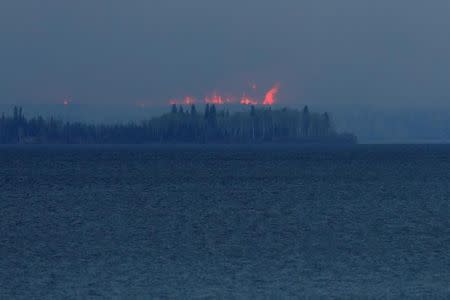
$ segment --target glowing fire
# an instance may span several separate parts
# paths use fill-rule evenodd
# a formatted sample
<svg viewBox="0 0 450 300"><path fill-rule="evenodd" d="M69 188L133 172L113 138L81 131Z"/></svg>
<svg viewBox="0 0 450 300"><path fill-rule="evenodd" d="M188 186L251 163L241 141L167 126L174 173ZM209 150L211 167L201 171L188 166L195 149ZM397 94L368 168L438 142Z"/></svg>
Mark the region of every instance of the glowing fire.
<svg viewBox="0 0 450 300"><path fill-rule="evenodd" d="M218 93L214 93L211 97L207 97L205 98L205 102L211 104L223 104L225 103L222 96L218 95L216 94Z"/></svg>
<svg viewBox="0 0 450 300"><path fill-rule="evenodd" d="M194 97L188 96L184 98L183 103L186 105L191 105L195 103L196 101Z"/></svg>
<svg viewBox="0 0 450 300"><path fill-rule="evenodd" d="M241 98L240 104L247 105L257 105L258 103L258 101L256 100L254 100L245 95Z"/></svg>
<svg viewBox="0 0 450 300"><path fill-rule="evenodd" d="M279 85L278 83L267 92L264 100L262 104L265 105L274 105L277 101L277 95L279 91Z"/></svg>
<svg viewBox="0 0 450 300"><path fill-rule="evenodd" d="M65 98L64 98L62 103L63 103L64 106L67 106L71 104L72 103L72 99L69 97Z"/></svg>
<svg viewBox="0 0 450 300"><path fill-rule="evenodd" d="M231 96L224 96L219 94L215 91L212 95L204 97L204 103L220 105L228 103L239 103L243 105L258 105L258 104L267 106L276 104L277 100L277 95L280 89L280 85L277 83L267 92L262 100L258 100L254 97L247 96L244 92L242 97L238 98ZM182 100L176 99L172 99L168 101L172 105L191 105L196 103L197 99L192 96L185 96ZM257 92L257 87L255 83L251 83L250 86L253 94Z"/></svg>

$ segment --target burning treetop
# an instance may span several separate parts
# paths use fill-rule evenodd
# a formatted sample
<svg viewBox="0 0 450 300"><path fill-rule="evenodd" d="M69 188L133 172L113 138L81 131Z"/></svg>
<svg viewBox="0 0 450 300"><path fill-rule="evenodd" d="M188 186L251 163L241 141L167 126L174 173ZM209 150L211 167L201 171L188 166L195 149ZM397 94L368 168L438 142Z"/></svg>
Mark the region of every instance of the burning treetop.
<svg viewBox="0 0 450 300"><path fill-rule="evenodd" d="M277 96L280 89L280 85L281 84L277 83L265 93L264 98L260 99L255 96L250 96L244 93L240 97L230 96L224 96L217 92L214 92L210 95L204 97L203 101L199 100L192 96L186 96L181 99L173 99L169 100L169 104L179 104L190 105L203 102L203 103L210 104L220 105L225 104L238 103L244 105L260 105L269 106L273 105L277 103ZM256 84L250 84L254 93L257 89Z"/></svg>

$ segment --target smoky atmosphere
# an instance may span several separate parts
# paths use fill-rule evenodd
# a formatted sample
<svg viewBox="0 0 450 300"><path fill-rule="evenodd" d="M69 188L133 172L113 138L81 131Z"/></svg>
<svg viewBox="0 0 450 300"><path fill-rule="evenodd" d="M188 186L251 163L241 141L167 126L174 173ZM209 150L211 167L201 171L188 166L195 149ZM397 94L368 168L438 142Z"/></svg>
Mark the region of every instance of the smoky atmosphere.
<svg viewBox="0 0 450 300"><path fill-rule="evenodd" d="M280 87L278 104L293 107L310 106L332 110L338 125L343 129L356 131L365 141L416 140L448 140L450 135L440 119L449 118L450 76L450 22L448 1L365 1L272 1L140 1L79 1L72 3L46 0L34 2L4 0L0 5L1 64L0 79L0 110L8 112L15 103L24 106L28 114L57 115L66 119L109 122L141 119L162 111L170 102L194 101L204 103L208 97L219 95L229 102L263 103L265 94L276 84ZM378 122L396 127L395 132L379 128ZM363 124L367 114L373 119L371 124ZM419 119L424 112L420 125L410 119Z"/></svg>
<svg viewBox="0 0 450 300"><path fill-rule="evenodd" d="M0 0L0 299L426 299L450 299L450 1L446 0L220 0L76 0Z"/></svg>
<svg viewBox="0 0 450 300"><path fill-rule="evenodd" d="M447 104L449 100L450 40L450 4L446 1L358 1L354 0L334 1L258 1L254 0L236 1L175 1L88 1L66 2L47 0L30 2L5 0L0 4L1 64L1 101L5 103L44 104L61 101L67 96L82 104L114 104L133 105L137 102L146 102L150 105L162 105L171 99L189 96L202 98L215 91L240 97L245 92L250 92L253 83L263 91L279 81L283 86L283 104L292 105L324 103L331 104L414 105L434 106Z"/></svg>
<svg viewBox="0 0 450 300"><path fill-rule="evenodd" d="M450 138L448 131L439 119L447 118L450 100L450 22L448 1L359 1L355 0L333 1L258 1L254 0L236 1L176 1L86 1L66 2L47 0L29 2L6 0L0 3L1 66L0 75L0 111L9 112L14 104L21 104L28 114L57 115L68 119L113 122L144 118L164 110L170 103L187 101L203 103L208 99L218 95L228 102L262 103L267 92L275 86L279 86L278 105L294 107L310 106L333 111L337 125L346 130L357 131L363 140L445 140ZM379 128L375 123L392 124L396 132ZM372 124L363 124L367 114L373 119ZM424 111L420 126L409 119L420 118ZM67 113L67 104L74 106ZM418 125L422 132L416 135Z"/></svg>

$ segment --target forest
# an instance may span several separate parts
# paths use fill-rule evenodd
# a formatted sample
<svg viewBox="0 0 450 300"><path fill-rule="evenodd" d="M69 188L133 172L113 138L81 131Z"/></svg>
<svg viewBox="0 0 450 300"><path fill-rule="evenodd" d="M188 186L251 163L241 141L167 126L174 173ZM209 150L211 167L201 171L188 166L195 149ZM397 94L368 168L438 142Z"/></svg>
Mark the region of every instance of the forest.
<svg viewBox="0 0 450 300"><path fill-rule="evenodd" d="M348 133L336 133L329 113L312 113L306 105L302 110L285 108L275 109L268 107L258 108L250 105L248 110L232 112L226 109L218 110L215 105L206 104L202 112L195 105L187 106L178 106L174 104L168 113L139 122L133 122L117 124L102 124L75 122L67 122L53 117L45 118L40 116L29 118L25 118L22 107L14 107L12 115L2 114L0 121L0 144L135 144L158 143L302 143L357 143L356 135Z"/></svg>

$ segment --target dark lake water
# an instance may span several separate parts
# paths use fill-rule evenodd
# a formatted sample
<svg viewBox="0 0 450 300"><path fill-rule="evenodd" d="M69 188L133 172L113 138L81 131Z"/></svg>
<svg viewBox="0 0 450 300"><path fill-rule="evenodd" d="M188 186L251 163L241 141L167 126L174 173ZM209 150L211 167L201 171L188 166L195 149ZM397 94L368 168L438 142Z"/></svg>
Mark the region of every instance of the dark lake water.
<svg viewBox="0 0 450 300"><path fill-rule="evenodd" d="M226 298L367 297L450 297L450 146L361 145L341 148L237 147L64 147L1 147L0 155L0 298L195 298Z"/></svg>

